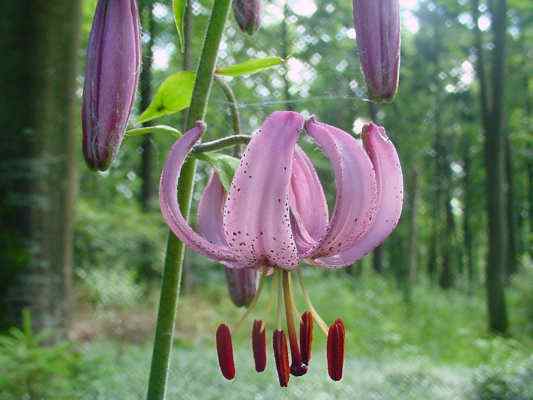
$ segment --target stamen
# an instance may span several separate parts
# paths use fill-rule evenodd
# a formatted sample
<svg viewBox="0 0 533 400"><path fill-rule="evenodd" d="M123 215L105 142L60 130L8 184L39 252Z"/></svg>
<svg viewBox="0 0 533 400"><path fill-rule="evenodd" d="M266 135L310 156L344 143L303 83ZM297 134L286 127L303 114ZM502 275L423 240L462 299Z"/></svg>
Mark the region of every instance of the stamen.
<svg viewBox="0 0 533 400"><path fill-rule="evenodd" d="M327 341L327 352L328 372L331 379L335 381L338 381L342 379L343 366L344 360L344 351L345 329L342 320L338 319L330 326Z"/></svg>
<svg viewBox="0 0 533 400"><path fill-rule="evenodd" d="M257 372L261 372L265 371L267 359L266 354L266 333L265 324L260 320L255 320L253 325L252 334L252 341L253 355L255 364L255 368Z"/></svg>
<svg viewBox="0 0 533 400"><path fill-rule="evenodd" d="M289 339L291 354L291 364L290 371L293 376L303 376L307 371L307 366L302 363L302 360L299 347L296 329L295 327L293 310L295 309L294 303L292 295L290 276L288 271L283 271L283 291L285 303L285 310Z"/></svg>
<svg viewBox="0 0 533 400"><path fill-rule="evenodd" d="M222 324L217 328L216 335L216 341L219 365L221 370L222 374L226 379L231 380L235 377L235 367L234 363L232 342L230 329L227 325Z"/></svg>
<svg viewBox="0 0 533 400"><path fill-rule="evenodd" d="M286 339L285 334L282 330L276 329L273 334L273 346L276 365L279 381L281 387L287 387L289 382L290 374L288 355L287 343Z"/></svg>
<svg viewBox="0 0 533 400"><path fill-rule="evenodd" d="M307 311L301 316L300 329L300 343L302 363L308 366L311 358L311 351L313 336L313 317L311 312Z"/></svg>
<svg viewBox="0 0 533 400"><path fill-rule="evenodd" d="M301 270L297 270L297 274L298 276L301 289L304 296L304 299L309 309L312 314L314 319L318 324L320 328L327 337L328 335L328 326L320 316L314 307L312 303L309 295L306 289L303 281L303 277L300 271Z"/></svg>

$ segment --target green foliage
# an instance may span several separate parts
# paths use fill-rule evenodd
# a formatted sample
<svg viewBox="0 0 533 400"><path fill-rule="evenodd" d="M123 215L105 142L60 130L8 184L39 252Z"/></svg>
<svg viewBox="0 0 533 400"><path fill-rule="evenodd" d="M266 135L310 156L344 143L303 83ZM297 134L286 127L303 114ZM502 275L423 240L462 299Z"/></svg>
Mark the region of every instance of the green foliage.
<svg viewBox="0 0 533 400"><path fill-rule="evenodd" d="M284 60L279 57L266 57L268 58L256 59L252 59L241 63L219 68L215 72L216 74L221 75L235 77L244 75L248 75L257 73L273 67L278 66L285 62Z"/></svg>
<svg viewBox="0 0 533 400"><path fill-rule="evenodd" d="M476 375L473 382L472 397L473 400L533 400L533 356L523 361L515 362L508 362L496 368L482 368Z"/></svg>
<svg viewBox="0 0 533 400"><path fill-rule="evenodd" d="M143 136L147 134L161 134L170 135L176 139L178 139L182 135L180 131L172 127L164 125L156 125L142 128L131 129L125 132L128 137Z"/></svg>
<svg viewBox="0 0 533 400"><path fill-rule="evenodd" d="M187 2L186 0L172 0L172 6L174 14L174 18L177 32L179 41L180 48L183 49L184 35L184 28L183 23L184 19L184 15Z"/></svg>
<svg viewBox="0 0 533 400"><path fill-rule="evenodd" d="M239 159L225 154L214 152L207 152L196 155L196 158L205 161L210 164L213 169L218 173L220 180L226 191L230 192L229 191L235 172L239 165Z"/></svg>
<svg viewBox="0 0 533 400"><path fill-rule="evenodd" d="M8 335L0 336L0 400L67 400L78 398L80 387L87 386L91 377L89 364L85 363L80 352L69 342L62 342L52 345L46 345L51 339L51 332L32 333L30 318L27 311L24 316L24 325L22 330L12 328Z"/></svg>
<svg viewBox="0 0 533 400"><path fill-rule="evenodd" d="M181 71L169 76L158 88L155 95L147 109L138 117L138 122L142 123L167 115L173 114L189 107L191 101L195 78L195 73L190 71Z"/></svg>
<svg viewBox="0 0 533 400"><path fill-rule="evenodd" d="M80 270L79 275L85 288L88 293L88 300L97 305L107 307L112 306L114 307L118 306L125 307L137 304L143 295L143 287L137 283L137 272L133 270L128 270L123 267L118 267L108 270L98 269Z"/></svg>
<svg viewBox="0 0 533 400"><path fill-rule="evenodd" d="M148 264L154 269L159 269L161 265L161 253L164 241L165 230L158 214L142 213L138 207L134 204L126 202L122 204L109 204L109 207L96 206L91 202L82 200L77 203L77 218L75 226L75 263L78 275L94 283L100 280L99 275L94 275L92 271L97 269L117 278L116 283L120 283L122 271L138 271ZM130 279L129 272L124 272Z"/></svg>

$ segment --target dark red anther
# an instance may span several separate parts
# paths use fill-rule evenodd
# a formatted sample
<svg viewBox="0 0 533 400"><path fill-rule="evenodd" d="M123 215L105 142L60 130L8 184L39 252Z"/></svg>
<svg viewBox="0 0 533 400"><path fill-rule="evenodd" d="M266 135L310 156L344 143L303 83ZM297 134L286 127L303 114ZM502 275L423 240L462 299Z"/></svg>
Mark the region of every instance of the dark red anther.
<svg viewBox="0 0 533 400"><path fill-rule="evenodd" d="M221 370L222 374L226 379L231 380L235 377L235 367L233 355L233 349L230 329L227 325L222 324L217 328L216 335L216 341L219 365Z"/></svg>
<svg viewBox="0 0 533 400"><path fill-rule="evenodd" d="M255 364L255 368L257 372L261 372L265 371L267 359L266 354L266 331L264 323L260 320L255 320L253 325L252 334L252 341L253 355Z"/></svg>
<svg viewBox="0 0 533 400"><path fill-rule="evenodd" d="M338 381L342 379L343 366L344 360L344 351L345 329L342 320L338 319L329 328L327 342L327 352L328 372L331 379L335 381Z"/></svg>
<svg viewBox="0 0 533 400"><path fill-rule="evenodd" d="M307 365L303 363L298 342L296 331L294 328L294 324L290 327L293 329L289 329L289 341L291 357L290 373L295 376L300 376L304 375L307 371Z"/></svg>
<svg viewBox="0 0 533 400"><path fill-rule="evenodd" d="M311 352L313 336L313 317L311 312L307 311L301 316L300 329L300 346L302 363L308 366L311 358Z"/></svg>
<svg viewBox="0 0 533 400"><path fill-rule="evenodd" d="M281 387L287 387L289 382L290 374L288 353L287 342L284 332L281 330L275 330L273 334L273 346L276 365L279 381Z"/></svg>

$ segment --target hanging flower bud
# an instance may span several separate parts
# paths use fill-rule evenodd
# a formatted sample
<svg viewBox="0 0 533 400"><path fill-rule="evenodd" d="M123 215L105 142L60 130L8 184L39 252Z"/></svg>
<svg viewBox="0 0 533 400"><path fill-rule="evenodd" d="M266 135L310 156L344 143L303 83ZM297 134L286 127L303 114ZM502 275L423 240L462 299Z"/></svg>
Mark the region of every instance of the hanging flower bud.
<svg viewBox="0 0 533 400"><path fill-rule="evenodd" d="M252 35L258 30L261 24L261 13L262 9L261 0L233 0L233 9L236 20L239 26L242 31Z"/></svg>
<svg viewBox="0 0 533 400"><path fill-rule="evenodd" d="M395 95L398 87L400 56L400 29L399 0L353 0L354 21L361 65L371 99L378 101L391 101Z"/></svg>
<svg viewBox="0 0 533 400"><path fill-rule="evenodd" d="M231 299L236 306L240 307L249 305L257 292L258 284L258 278L259 276L257 270L253 269L234 269L225 267L225 269L228 288Z"/></svg>
<svg viewBox="0 0 533 400"><path fill-rule="evenodd" d="M94 18L88 46L82 111L83 151L86 162L91 169L106 170L115 156L122 141L132 108L139 75L141 57L138 8L135 0L99 0Z"/></svg>

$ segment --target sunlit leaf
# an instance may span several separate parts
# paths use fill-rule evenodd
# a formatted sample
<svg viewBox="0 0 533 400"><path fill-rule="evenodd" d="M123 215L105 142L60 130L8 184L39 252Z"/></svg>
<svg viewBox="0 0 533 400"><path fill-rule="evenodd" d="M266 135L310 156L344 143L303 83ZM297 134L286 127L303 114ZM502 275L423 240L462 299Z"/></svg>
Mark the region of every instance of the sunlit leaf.
<svg viewBox="0 0 533 400"><path fill-rule="evenodd" d="M221 182L227 192L228 192L232 182L235 172L239 166L240 161L236 158L225 154L213 152L209 152L207 153L203 153L196 155L196 158L207 162L215 169L219 176Z"/></svg>
<svg viewBox="0 0 533 400"><path fill-rule="evenodd" d="M143 136L147 134L165 134L170 135L178 139L182 135L180 131L170 126L164 125L155 125L148 127L131 129L126 131L126 135L129 137L134 137Z"/></svg>
<svg viewBox="0 0 533 400"><path fill-rule="evenodd" d="M144 122L167 115L173 114L189 107L191 100L195 78L195 73L190 71L182 71L172 75L165 80L158 89L151 103L145 111L138 117L138 122Z"/></svg>
<svg viewBox="0 0 533 400"><path fill-rule="evenodd" d="M172 0L173 11L174 15L175 23L177 31L179 44L180 47L183 51L184 45L184 32L183 23L186 4L186 0Z"/></svg>
<svg viewBox="0 0 533 400"><path fill-rule="evenodd" d="M257 59L253 59L237 64L217 69L215 74L235 77L236 76L247 75L257 73L276 66L280 65L284 63L283 59L279 57L266 57L268 58Z"/></svg>

